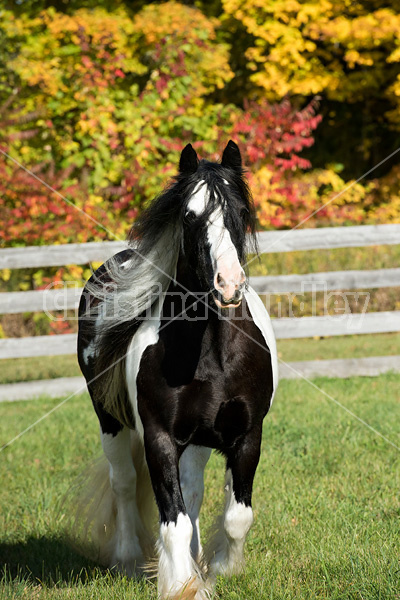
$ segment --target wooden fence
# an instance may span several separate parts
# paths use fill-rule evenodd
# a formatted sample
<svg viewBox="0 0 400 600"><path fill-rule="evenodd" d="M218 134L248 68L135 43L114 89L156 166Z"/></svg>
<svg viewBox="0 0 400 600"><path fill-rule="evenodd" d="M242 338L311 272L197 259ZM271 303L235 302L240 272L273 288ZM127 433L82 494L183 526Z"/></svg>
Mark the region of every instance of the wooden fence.
<svg viewBox="0 0 400 600"><path fill-rule="evenodd" d="M341 227L269 232L259 233L260 253L283 252L303 250L400 244L400 225L378 225L374 226ZM299 275L265 276L251 278L251 284L258 293L294 293L310 291L356 290L396 286L400 284L400 268L366 271L337 271ZM331 316L332 315L295 318L277 318L272 321L277 339L389 332L400 331L400 311L362 313ZM104 242L4 249L0 250L0 269L15 269L82 264L103 261L124 248L126 244L119 242ZM38 291L0 293L0 314L7 314L38 311L76 309L82 288L68 288L60 290L54 289ZM0 359L39 356L73 354L76 350L76 334L54 336L40 336L0 340ZM373 358L356 361L342 361L344 365L337 363L337 372L349 374L373 372ZM316 361L307 365L306 371L313 374L331 372L334 361ZM375 365L380 364L379 371L385 370L385 363L392 369L400 368L400 357L391 357L385 361L376 356ZM302 363L293 363L300 369ZM290 377L287 367L284 371Z"/></svg>

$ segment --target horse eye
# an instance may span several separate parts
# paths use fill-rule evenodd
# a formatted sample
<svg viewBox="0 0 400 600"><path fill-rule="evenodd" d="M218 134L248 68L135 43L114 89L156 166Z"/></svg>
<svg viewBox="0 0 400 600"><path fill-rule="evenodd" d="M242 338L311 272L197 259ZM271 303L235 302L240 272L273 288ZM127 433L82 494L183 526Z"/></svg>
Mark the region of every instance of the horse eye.
<svg viewBox="0 0 400 600"><path fill-rule="evenodd" d="M197 216L195 212L191 210L189 210L185 215L185 219L184 217L185 222L189 224L196 220L196 216Z"/></svg>
<svg viewBox="0 0 400 600"><path fill-rule="evenodd" d="M240 211L240 215L242 219L245 219L249 213L249 210L246 208L242 208Z"/></svg>

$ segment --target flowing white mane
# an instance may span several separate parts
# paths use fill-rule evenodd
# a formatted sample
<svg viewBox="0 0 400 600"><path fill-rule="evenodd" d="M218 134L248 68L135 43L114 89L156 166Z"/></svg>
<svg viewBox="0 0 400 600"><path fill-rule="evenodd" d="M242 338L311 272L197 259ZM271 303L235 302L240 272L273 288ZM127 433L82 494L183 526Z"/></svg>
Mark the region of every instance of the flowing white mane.
<svg viewBox="0 0 400 600"><path fill-rule="evenodd" d="M141 247L139 243L132 256L122 263L114 256L105 263L105 281L100 277L95 277L87 283L84 293L88 293L99 301L87 309L85 316L97 320L103 331L133 320L149 310L158 296L167 290L176 273L176 267L179 254L181 234L181 226L177 224L167 226L153 246L146 254L141 254Z"/></svg>

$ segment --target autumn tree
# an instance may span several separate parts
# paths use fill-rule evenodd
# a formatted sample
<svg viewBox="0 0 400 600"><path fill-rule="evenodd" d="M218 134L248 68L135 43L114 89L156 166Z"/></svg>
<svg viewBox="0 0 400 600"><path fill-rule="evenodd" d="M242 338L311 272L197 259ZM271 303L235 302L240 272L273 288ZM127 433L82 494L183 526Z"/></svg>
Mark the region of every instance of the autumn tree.
<svg viewBox="0 0 400 600"><path fill-rule="evenodd" d="M398 0L384 3L378 0L364 2L320 0L272 0L266 3L255 0L223 0L225 30L234 37L237 29L246 31L247 38L241 38L245 45L241 48L247 70L244 74L247 93L255 97L266 97L270 102L278 101L287 95L298 100L300 106L317 93L324 99L321 105L324 121L317 135L317 149L310 154L315 165L323 166L331 162L343 163L344 174L348 176L356 171L360 174L377 163L399 145L400 135L400 17Z"/></svg>
<svg viewBox="0 0 400 600"><path fill-rule="evenodd" d="M132 18L122 8L112 13L100 8L92 10L82 9L68 15L50 8L33 17L4 12L0 32L3 47L8 55L6 77L7 86L2 89L3 102L7 103L16 89L12 104L18 119L10 120L2 134L9 153L29 167L39 164L53 165L55 170L67 169L69 173L65 186L76 183L97 201L99 196L109 202L110 219L116 211L119 217L115 224L121 235L146 200L154 196L176 165L178 153L186 139L206 139L215 142L226 110L224 106L208 101L208 96L234 76L228 64L228 45L217 43L215 29L218 23L196 9L171 2L146 6ZM25 128L24 121L29 121L29 134L21 135Z"/></svg>
<svg viewBox="0 0 400 600"><path fill-rule="evenodd" d="M361 174L366 165L389 153L398 136L399 62L398 15L394 6L373 1L366 3L297 0L198 2L131 2L85 1L85 9L69 3L36 0L25 12L9 1L10 10L0 13L0 50L4 58L0 66L0 147L92 214L102 210L102 219L109 229L122 237L143 206L156 194L175 171L180 150L187 141L194 143L200 155L218 157L218 150L232 136L240 142L246 157L262 227L288 227L329 201L311 224L348 223L395 218L377 181L351 187L352 193L341 194L354 173ZM17 198L29 198L27 178L8 164L0 183L13 229L7 243L22 243L15 217L20 215L21 232L30 232L23 222L45 206L43 197L33 185L31 212L25 210ZM43 219L36 219L35 243L50 242L57 237L56 211L51 212L53 225L45 230ZM76 230L71 226L61 239L70 241ZM396 195L395 177L388 175L392 195ZM104 235L89 226L88 231L93 238ZM48 207L56 198L46 193ZM314 94L322 97L317 110Z"/></svg>

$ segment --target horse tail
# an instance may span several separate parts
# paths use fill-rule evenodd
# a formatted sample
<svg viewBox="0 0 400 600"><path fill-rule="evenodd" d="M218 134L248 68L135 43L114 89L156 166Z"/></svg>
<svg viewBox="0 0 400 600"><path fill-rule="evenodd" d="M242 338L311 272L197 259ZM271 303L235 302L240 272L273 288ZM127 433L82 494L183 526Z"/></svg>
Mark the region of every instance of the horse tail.
<svg viewBox="0 0 400 600"><path fill-rule="evenodd" d="M70 543L77 552L103 566L112 568L112 559L117 541L116 525L117 521L117 512L115 496L110 484L109 469L109 464L104 455L96 460L84 471L68 494L68 498L63 503L63 514L70 514L66 521L66 535ZM135 431L131 431L131 444L132 456L137 478L136 501L141 524L138 528L140 545L147 561L153 561L155 556L156 507L142 441ZM71 511L65 508L65 504L71 507Z"/></svg>

